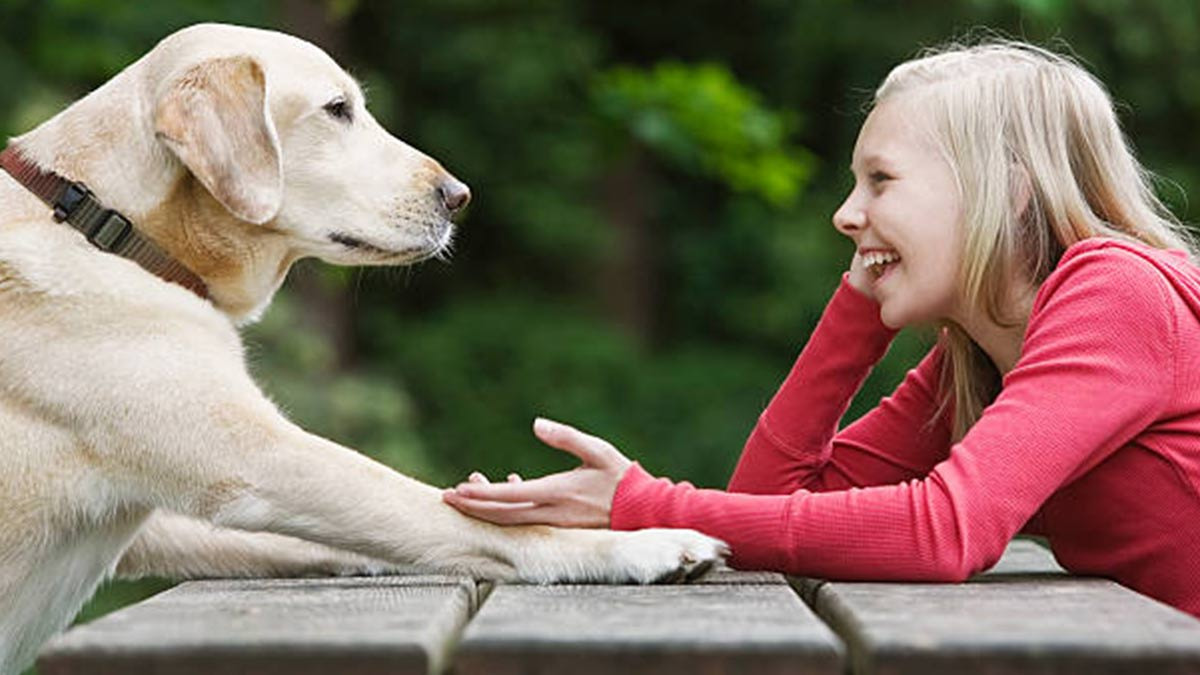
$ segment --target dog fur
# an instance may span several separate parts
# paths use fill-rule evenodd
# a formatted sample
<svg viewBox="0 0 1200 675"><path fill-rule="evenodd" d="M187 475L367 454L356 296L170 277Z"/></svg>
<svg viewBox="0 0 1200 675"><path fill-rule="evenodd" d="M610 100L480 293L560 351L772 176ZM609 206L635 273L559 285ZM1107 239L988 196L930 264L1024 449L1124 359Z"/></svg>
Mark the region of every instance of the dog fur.
<svg viewBox="0 0 1200 675"><path fill-rule="evenodd" d="M134 263L96 249L8 175L0 171L0 449L0 673L16 672L32 660L43 641L64 627L102 580L111 575L185 577L371 573L410 563L481 577L536 581L646 582L693 573L721 558L721 542L685 530L648 530L632 533L528 527L502 528L468 518L442 503L439 491L300 428L281 415L248 376L236 326L259 317L296 259L311 256L346 265L399 265L434 256L448 245L453 231L449 195L467 190L436 162L386 133L365 110L360 87L320 49L293 37L268 31L205 23L174 33L112 80L13 143L38 166L86 183L104 204L127 215L144 234L202 278L211 292L208 301L146 272Z"/></svg>

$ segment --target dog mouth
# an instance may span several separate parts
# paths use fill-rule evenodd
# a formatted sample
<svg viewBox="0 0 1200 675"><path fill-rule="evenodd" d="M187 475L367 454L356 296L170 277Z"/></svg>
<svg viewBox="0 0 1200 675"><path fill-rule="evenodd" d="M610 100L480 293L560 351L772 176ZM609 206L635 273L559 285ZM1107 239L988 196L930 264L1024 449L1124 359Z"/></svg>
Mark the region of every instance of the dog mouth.
<svg viewBox="0 0 1200 675"><path fill-rule="evenodd" d="M454 224L447 219L428 229L428 234L420 244L401 248L388 248L342 232L333 232L326 235L329 241L341 246L345 249L366 256L378 264L410 264L436 257L444 257L451 247L454 231Z"/></svg>

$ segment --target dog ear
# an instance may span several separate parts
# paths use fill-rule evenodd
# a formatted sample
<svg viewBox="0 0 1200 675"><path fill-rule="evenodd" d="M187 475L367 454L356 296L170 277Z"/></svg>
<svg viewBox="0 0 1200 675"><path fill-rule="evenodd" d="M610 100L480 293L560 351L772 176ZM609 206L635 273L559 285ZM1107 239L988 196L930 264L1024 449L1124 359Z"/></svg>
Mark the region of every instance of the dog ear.
<svg viewBox="0 0 1200 675"><path fill-rule="evenodd" d="M209 59L185 71L158 99L154 119L156 136L181 160L201 183L228 211L241 220L261 224L273 219L280 208L282 197L282 167L277 135L266 105L266 79L261 65L248 55Z"/></svg>

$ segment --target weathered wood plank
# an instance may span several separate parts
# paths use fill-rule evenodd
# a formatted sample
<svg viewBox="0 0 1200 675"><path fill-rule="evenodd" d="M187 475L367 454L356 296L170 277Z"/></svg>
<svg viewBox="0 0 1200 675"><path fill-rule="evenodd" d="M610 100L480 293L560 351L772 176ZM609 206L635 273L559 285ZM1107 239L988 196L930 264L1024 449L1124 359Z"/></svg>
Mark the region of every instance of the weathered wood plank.
<svg viewBox="0 0 1200 675"><path fill-rule="evenodd" d="M186 583L148 600L72 630L50 643L38 662L42 675L133 673L218 675L228 673L295 674L318 673L433 673L442 671L449 651L478 600L478 590L473 581L436 575L366 578L203 581Z"/></svg>
<svg viewBox="0 0 1200 675"><path fill-rule="evenodd" d="M625 675L640 673L841 673L842 649L836 638L776 575L767 577L768 583L736 583L737 573L728 573L735 583L711 583L679 586L497 586L466 630L455 657L454 670L458 675L568 673L575 675L619 672Z"/></svg>
<svg viewBox="0 0 1200 675"><path fill-rule="evenodd" d="M996 568L964 584L821 583L815 586L815 609L845 640L853 674L947 673L1200 673L1200 621L1104 579L1068 577L1048 553L1031 542L1016 542Z"/></svg>

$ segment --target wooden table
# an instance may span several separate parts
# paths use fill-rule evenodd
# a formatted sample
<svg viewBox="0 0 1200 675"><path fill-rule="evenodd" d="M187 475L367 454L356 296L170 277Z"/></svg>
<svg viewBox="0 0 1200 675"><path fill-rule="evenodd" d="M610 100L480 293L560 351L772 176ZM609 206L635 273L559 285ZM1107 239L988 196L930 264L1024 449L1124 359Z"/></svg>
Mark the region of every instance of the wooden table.
<svg viewBox="0 0 1200 675"><path fill-rule="evenodd" d="M418 574L379 578L189 582L57 637L43 652L38 667L43 675L74 673L457 673L461 675L523 673L663 673L1017 673L1040 672L1117 673L1200 673L1200 621L1105 580L1064 575L1044 548L1018 540L995 569L962 585L823 582L763 573L720 572L687 586L538 586L477 583L469 579Z"/></svg>

